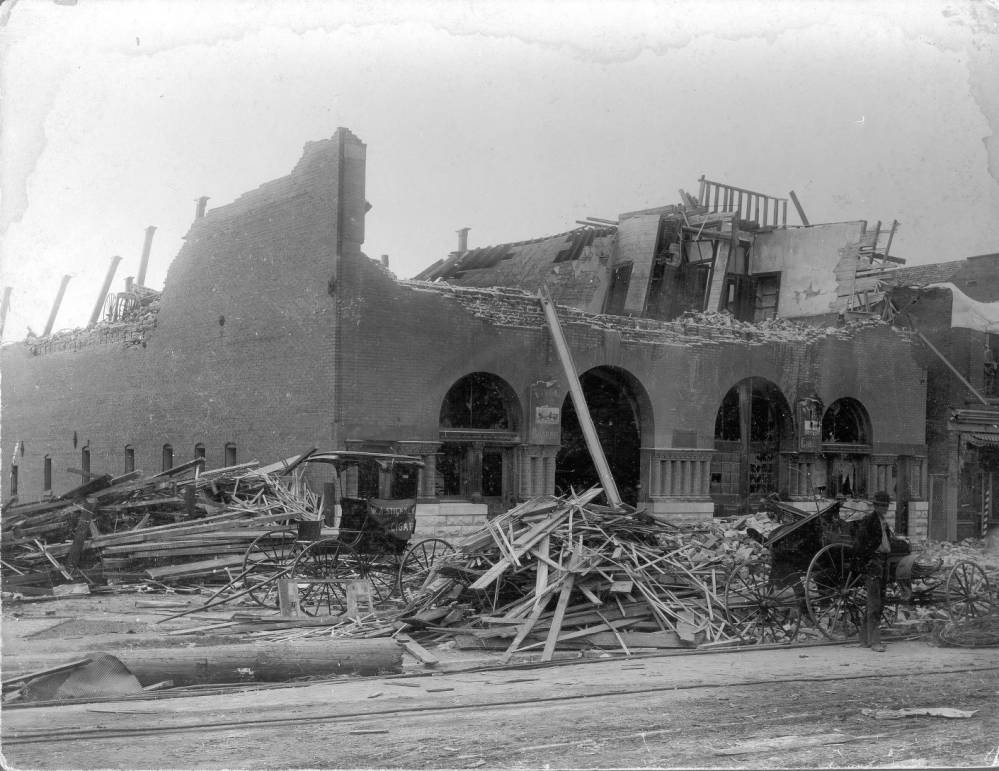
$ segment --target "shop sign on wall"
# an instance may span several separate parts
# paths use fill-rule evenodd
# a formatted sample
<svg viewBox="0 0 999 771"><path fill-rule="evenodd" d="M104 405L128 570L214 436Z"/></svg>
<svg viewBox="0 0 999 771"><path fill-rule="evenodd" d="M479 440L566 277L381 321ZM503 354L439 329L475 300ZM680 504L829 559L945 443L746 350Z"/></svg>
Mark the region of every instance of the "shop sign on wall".
<svg viewBox="0 0 999 771"><path fill-rule="evenodd" d="M821 405L816 399L800 399L798 403L798 415L799 437L798 448L800 452L819 452L821 443Z"/></svg>

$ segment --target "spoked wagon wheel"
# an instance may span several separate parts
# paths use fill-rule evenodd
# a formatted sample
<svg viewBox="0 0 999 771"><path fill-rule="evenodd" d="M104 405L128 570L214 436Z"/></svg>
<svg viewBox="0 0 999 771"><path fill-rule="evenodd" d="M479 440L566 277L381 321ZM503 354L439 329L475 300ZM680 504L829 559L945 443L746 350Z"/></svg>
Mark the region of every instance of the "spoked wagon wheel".
<svg viewBox="0 0 999 771"><path fill-rule="evenodd" d="M810 618L823 636L831 640L844 640L857 635L866 615L866 595L863 574L854 569L852 550L847 546L839 544L830 544L819 550L810 562L805 579L805 599Z"/></svg>
<svg viewBox="0 0 999 771"><path fill-rule="evenodd" d="M347 585L352 581L362 578L362 562L353 548L333 538L312 541L298 556L293 565L290 576L298 585L298 599L301 610L309 616L341 614L346 608Z"/></svg>
<svg viewBox="0 0 999 771"><path fill-rule="evenodd" d="M332 615L346 611L348 585L355 581L367 580L372 590L372 604L376 605L391 596L396 586L397 577L394 559L391 555L383 556L360 552L335 538L330 538L312 542L299 555L294 562L290 577L298 582L299 606L307 615Z"/></svg>
<svg viewBox="0 0 999 771"><path fill-rule="evenodd" d="M445 556L455 553L455 548L445 540L437 538L428 538L418 542L408 549L403 556L399 568L398 580L401 596L405 600L420 593L430 585L437 574L437 568Z"/></svg>
<svg viewBox="0 0 999 771"><path fill-rule="evenodd" d="M276 580L292 562L297 551L296 538L296 530L276 530L262 534L252 541L243 558L242 571L245 575L245 588L249 590L249 596L259 605L270 608L278 608L277 584Z"/></svg>
<svg viewBox="0 0 999 771"><path fill-rule="evenodd" d="M987 616L995 610L995 604L988 579L983 569L974 562L960 561L949 571L945 585L945 597L946 609L952 620L956 621Z"/></svg>
<svg viewBox="0 0 999 771"><path fill-rule="evenodd" d="M733 570L726 581L724 600L728 620L740 637L754 638L760 643L784 643L794 641L799 628L801 615L799 593L794 590L801 585L796 581L787 581L783 587L772 582L770 566L762 563L741 565Z"/></svg>

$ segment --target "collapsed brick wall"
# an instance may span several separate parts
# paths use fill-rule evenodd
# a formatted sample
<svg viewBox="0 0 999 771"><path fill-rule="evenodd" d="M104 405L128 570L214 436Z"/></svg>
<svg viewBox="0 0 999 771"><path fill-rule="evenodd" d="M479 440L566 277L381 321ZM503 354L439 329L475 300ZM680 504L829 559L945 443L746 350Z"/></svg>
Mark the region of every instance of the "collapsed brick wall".
<svg viewBox="0 0 999 771"><path fill-rule="evenodd" d="M155 329L146 333L145 347L107 344L34 356L24 345L3 348L3 484L7 488L15 441L26 450L18 459L18 483L21 501L42 494L44 456L51 458L53 492L60 493L80 483L80 476L66 469L80 469L82 448L89 446L92 473L122 474L126 469L126 444L135 450L135 467L153 474L161 469L163 444L171 444L176 464L193 457L196 442L204 444L209 468L225 465L225 443L234 443L239 460L268 462L317 446L330 447L333 436L335 306L329 290L335 285L337 251L359 253L364 211L364 145L347 132L324 142L310 143L301 162L288 177L269 183L196 221L168 273Z"/></svg>

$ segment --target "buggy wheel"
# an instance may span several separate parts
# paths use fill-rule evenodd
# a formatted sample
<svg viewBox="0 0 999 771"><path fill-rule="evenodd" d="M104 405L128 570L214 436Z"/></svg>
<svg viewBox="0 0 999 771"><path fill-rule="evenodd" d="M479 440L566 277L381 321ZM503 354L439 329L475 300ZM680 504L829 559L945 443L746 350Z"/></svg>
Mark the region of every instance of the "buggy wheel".
<svg viewBox="0 0 999 771"><path fill-rule="evenodd" d="M304 613L311 616L340 614L346 610L346 600L347 584L362 577L360 570L361 565L357 553L348 545L332 538L312 542L296 558L291 571L291 578L298 583L299 606Z"/></svg>
<svg viewBox="0 0 999 771"><path fill-rule="evenodd" d="M418 542L406 551L399 566L398 582L402 599L407 600L425 590L437 575L437 570L443 559L456 551L453 545L445 540L437 538L429 538Z"/></svg>
<svg viewBox="0 0 999 771"><path fill-rule="evenodd" d="M841 544L830 544L819 550L810 562L805 579L805 599L810 618L823 636L831 640L844 640L857 635L866 615L866 597L863 574L854 570L852 548Z"/></svg>
<svg viewBox="0 0 999 771"><path fill-rule="evenodd" d="M252 541L244 555L241 572L245 574L244 585L252 599L260 606L270 608L278 608L277 579L292 562L297 551L296 538L296 530L276 530L262 534Z"/></svg>
<svg viewBox="0 0 999 771"><path fill-rule="evenodd" d="M737 634L744 638L755 638L758 643L787 643L795 640L801 620L801 598L800 582L795 580L778 587L772 580L770 567L763 563L751 563L735 568L726 581L724 599L726 616Z"/></svg>
<svg viewBox="0 0 999 771"><path fill-rule="evenodd" d="M959 562L950 570L945 583L945 597L946 609L952 620L957 621L986 616L994 612L995 606L988 579L983 569L974 562L965 560Z"/></svg>

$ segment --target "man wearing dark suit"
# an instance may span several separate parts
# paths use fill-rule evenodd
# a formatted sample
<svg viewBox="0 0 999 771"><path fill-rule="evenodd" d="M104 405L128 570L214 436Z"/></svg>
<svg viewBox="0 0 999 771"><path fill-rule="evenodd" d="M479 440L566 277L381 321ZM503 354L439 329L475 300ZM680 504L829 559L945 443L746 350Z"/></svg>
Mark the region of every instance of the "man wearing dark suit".
<svg viewBox="0 0 999 771"><path fill-rule="evenodd" d="M861 521L856 534L854 550L859 565L865 576L865 588L867 597L866 616L860 628L860 645L878 652L885 652L885 647L880 638L880 624L884 595L888 556L891 551L891 532L886 519L890 498L886 492L880 491L873 495L873 510Z"/></svg>

